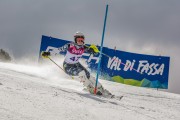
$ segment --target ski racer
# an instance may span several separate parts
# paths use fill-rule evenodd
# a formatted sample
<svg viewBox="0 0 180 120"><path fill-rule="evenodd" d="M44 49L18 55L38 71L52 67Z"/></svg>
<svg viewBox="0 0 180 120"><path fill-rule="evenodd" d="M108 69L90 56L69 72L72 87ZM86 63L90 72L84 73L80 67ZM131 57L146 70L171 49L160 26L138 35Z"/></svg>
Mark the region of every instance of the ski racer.
<svg viewBox="0 0 180 120"><path fill-rule="evenodd" d="M58 48L54 48L51 52L42 52L42 56L46 57L47 56L59 54L62 51L67 51L66 54L65 59L63 63L63 68L66 73L72 76L79 76L80 81L83 82L83 85L88 88L87 89L89 92L93 94L94 92L94 88L96 80L95 79L85 67L80 64L79 60L84 52L87 52L91 54L95 54L99 52L96 46L94 45L93 45L89 47L85 45L84 46L85 41L85 37L83 33L79 32L76 32L74 36L74 42L68 43L63 46ZM104 89L100 82L99 84L98 82L97 86L97 90L96 94L99 95L101 95L107 97L111 97L113 96L108 90Z"/></svg>

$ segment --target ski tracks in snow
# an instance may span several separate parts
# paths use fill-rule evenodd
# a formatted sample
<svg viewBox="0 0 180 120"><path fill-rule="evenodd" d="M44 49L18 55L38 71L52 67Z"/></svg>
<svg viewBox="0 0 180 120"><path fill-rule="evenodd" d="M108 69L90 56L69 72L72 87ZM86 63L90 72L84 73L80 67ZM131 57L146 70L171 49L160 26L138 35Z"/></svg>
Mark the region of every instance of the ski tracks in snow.
<svg viewBox="0 0 180 120"><path fill-rule="evenodd" d="M82 84L76 81L66 79L60 72L60 76L50 72L41 73L41 69L25 67L30 69L24 71L20 69L16 70L17 65L12 69L3 66L5 65L0 65L0 119L25 120L47 120L51 119L56 120L62 119L65 120L73 119L84 120L90 120L95 119L100 120L102 119L107 120L111 119L116 120L132 120L136 119L141 120L179 120L180 106L180 99L179 95L170 94L163 92L150 90L134 87L122 85L120 84L102 81L106 88L111 90L117 95L120 93L124 95L123 99L119 101L115 99L110 99L102 97L92 95L83 90ZM52 79L48 76L54 75Z"/></svg>

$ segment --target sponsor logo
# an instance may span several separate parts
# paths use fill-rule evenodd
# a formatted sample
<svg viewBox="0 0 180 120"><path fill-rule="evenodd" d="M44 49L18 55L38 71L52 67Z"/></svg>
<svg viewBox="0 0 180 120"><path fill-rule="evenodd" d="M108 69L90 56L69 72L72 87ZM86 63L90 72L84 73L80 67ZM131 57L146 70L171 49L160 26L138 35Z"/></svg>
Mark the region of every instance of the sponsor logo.
<svg viewBox="0 0 180 120"><path fill-rule="evenodd" d="M69 50L70 53L75 54L82 55L84 53L84 49L83 48L77 49L75 47L71 47Z"/></svg>

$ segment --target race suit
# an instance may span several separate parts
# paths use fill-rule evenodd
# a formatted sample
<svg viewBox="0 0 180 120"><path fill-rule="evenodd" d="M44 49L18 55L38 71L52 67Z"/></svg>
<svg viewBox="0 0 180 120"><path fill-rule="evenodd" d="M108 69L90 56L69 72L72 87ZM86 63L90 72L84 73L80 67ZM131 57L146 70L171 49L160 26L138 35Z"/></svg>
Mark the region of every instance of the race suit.
<svg viewBox="0 0 180 120"><path fill-rule="evenodd" d="M82 54L86 51L87 53L89 49L86 47L82 45L77 45L74 43L70 43L66 44L63 46L59 48L58 47L59 51L67 51L63 65L65 72L70 75L74 76L78 76L80 72L84 70L86 74L86 76L89 80L90 77L90 74L88 70L85 70L87 69L83 67L79 62L79 60L82 56Z"/></svg>
<svg viewBox="0 0 180 120"><path fill-rule="evenodd" d="M81 58L83 53L86 52L92 52L89 48L83 45L78 45L75 43L68 43L63 46L58 48L58 50L56 50L56 52L67 51L64 62L63 63L63 67L66 73L72 76L80 76L82 83L83 81L84 86L86 86L90 93L93 93L94 89L94 86L96 82L94 77L90 75L90 72L84 67L79 63L79 59ZM102 95L104 94L111 95L111 93L103 88L101 84L101 83L98 82L97 87L97 94Z"/></svg>

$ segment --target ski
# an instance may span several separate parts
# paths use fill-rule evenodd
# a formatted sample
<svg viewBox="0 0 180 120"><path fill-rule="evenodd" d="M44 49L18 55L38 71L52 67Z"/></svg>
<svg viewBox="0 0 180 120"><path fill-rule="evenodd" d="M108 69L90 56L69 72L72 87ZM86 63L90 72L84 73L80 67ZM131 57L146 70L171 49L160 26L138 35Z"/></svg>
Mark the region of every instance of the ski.
<svg viewBox="0 0 180 120"><path fill-rule="evenodd" d="M105 96L101 95L102 97L110 99L115 99L120 101L124 96L120 96L112 95Z"/></svg>
<svg viewBox="0 0 180 120"><path fill-rule="evenodd" d="M112 95L111 99L115 99L120 101L124 96L118 96Z"/></svg>

